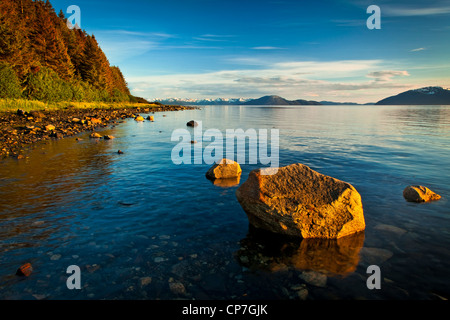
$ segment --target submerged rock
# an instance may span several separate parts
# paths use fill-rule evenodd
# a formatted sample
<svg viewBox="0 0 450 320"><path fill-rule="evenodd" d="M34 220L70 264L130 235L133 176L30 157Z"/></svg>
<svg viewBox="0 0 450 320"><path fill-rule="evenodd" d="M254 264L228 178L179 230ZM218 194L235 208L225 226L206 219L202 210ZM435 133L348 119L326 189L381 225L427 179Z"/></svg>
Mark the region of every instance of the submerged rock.
<svg viewBox="0 0 450 320"><path fill-rule="evenodd" d="M412 202L426 202L431 201L438 200L442 197L424 186L409 186L404 189L403 194L404 197L407 201Z"/></svg>
<svg viewBox="0 0 450 320"><path fill-rule="evenodd" d="M207 178L212 180L219 179L235 179L239 177L242 171L240 165L236 162L232 160L227 159L223 159L218 163L214 164L206 173Z"/></svg>
<svg viewBox="0 0 450 320"><path fill-rule="evenodd" d="M237 189L236 194L238 200L248 217L250 223L257 228L264 229L276 233L305 238L322 238L335 239L365 230L365 222L361 197L354 187L348 183L319 173L302 164L293 164L278 169L275 174L269 175L260 169L251 171L248 180Z"/></svg>
<svg viewBox="0 0 450 320"><path fill-rule="evenodd" d="M187 121L187 126L194 127L198 126L198 123L196 121L192 120L188 122Z"/></svg>

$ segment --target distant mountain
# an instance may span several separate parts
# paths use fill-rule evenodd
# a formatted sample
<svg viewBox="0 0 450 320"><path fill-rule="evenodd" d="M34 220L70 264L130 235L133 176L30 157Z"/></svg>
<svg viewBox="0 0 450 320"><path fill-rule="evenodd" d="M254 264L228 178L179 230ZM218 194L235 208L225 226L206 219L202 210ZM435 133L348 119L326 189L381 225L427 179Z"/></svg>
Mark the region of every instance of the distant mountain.
<svg viewBox="0 0 450 320"><path fill-rule="evenodd" d="M358 105L357 103L347 102L339 102L325 101L321 101L319 102L323 105Z"/></svg>
<svg viewBox="0 0 450 320"><path fill-rule="evenodd" d="M229 98L207 99L188 99L170 98L165 99L157 99L154 101L167 105L173 104L182 105L240 105L252 99L236 98L227 99Z"/></svg>
<svg viewBox="0 0 450 320"><path fill-rule="evenodd" d="M239 98L228 98L206 99L186 99L174 98L156 99L155 102L167 105L175 104L178 105L196 105L200 106L205 105L362 105L357 103L349 102L318 101L310 101L301 99L293 100L288 100L276 95L271 95L269 96L265 96L257 99ZM374 104L376 103L366 103L365 105Z"/></svg>
<svg viewBox="0 0 450 320"><path fill-rule="evenodd" d="M426 87L418 89L406 91L397 95L386 98L376 103L376 105L450 105L450 90L441 87L435 86L430 87Z"/></svg>
<svg viewBox="0 0 450 320"><path fill-rule="evenodd" d="M302 99L291 101L275 95L270 95L272 96L266 96L256 99L251 100L244 103L242 104L245 105L320 105L320 103L315 101L300 100Z"/></svg>

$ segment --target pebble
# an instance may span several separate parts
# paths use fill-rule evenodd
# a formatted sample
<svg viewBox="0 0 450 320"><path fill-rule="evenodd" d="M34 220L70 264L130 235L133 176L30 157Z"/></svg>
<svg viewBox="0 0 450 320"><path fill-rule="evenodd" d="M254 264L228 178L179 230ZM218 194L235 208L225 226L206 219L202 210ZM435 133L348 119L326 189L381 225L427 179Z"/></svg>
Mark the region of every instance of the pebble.
<svg viewBox="0 0 450 320"><path fill-rule="evenodd" d="M55 254L51 256L50 259L50 260L55 261L60 259L61 257L61 255L59 254Z"/></svg>

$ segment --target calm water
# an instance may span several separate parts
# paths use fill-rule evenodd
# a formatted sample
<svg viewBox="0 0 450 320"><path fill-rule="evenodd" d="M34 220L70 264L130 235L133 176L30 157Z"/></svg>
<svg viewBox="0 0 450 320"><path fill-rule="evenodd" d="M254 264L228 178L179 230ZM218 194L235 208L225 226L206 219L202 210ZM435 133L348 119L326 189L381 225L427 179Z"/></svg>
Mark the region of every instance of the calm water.
<svg viewBox="0 0 450 320"><path fill-rule="evenodd" d="M131 120L103 132L116 136L115 141L93 140L81 134L82 142L71 138L36 146L26 160L18 161L10 159L0 162L0 299L312 299L437 299L450 297L450 207L448 201L450 194L450 106L298 106L294 107L212 106L197 110L155 114L155 122L137 123ZM353 184L362 196L367 228L364 233L336 241L302 240L294 241L261 235L249 229L248 221L235 196L237 186L216 186L204 177L209 165L173 165L170 152L177 143L171 141L172 131L193 119L203 122L203 129L216 128L225 133L226 129L280 129L280 166L301 162L320 172ZM444 197L440 201L424 204L407 203L401 193L409 184L424 184ZM382 277L380 290L369 290L366 285L368 265L379 264ZM77 264L81 269L82 290L68 290L66 268ZM16 268L29 261L35 269L29 279L15 276ZM249 171L262 166L243 164L240 184L247 179Z"/></svg>

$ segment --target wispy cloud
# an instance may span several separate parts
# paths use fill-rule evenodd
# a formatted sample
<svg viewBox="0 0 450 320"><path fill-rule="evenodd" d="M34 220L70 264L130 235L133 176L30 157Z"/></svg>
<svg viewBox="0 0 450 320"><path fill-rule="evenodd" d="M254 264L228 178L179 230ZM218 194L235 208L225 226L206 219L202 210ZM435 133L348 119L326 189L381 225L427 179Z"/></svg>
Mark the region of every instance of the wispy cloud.
<svg viewBox="0 0 450 320"><path fill-rule="evenodd" d="M409 73L406 71L401 71L383 70L385 71L381 71L371 72L367 74L367 77L372 78L374 78L376 82L384 82L391 81L393 77L402 76L409 76Z"/></svg>
<svg viewBox="0 0 450 320"><path fill-rule="evenodd" d="M411 52L415 52L422 51L426 50L426 48L420 47L421 48L416 48L409 51Z"/></svg>
<svg viewBox="0 0 450 320"><path fill-rule="evenodd" d="M281 50L285 49L285 48L270 46L257 46L259 47L254 47L251 49L256 50Z"/></svg>
<svg viewBox="0 0 450 320"><path fill-rule="evenodd" d="M204 34L196 37L193 37L193 39L199 41L218 42L226 42L231 41L232 38L236 36L232 35L226 35L208 34Z"/></svg>
<svg viewBox="0 0 450 320"><path fill-rule="evenodd" d="M442 6L428 7L414 7L383 6L382 9L382 14L388 16L401 16L406 17L419 16L442 15L450 14L450 7L447 2L447 5Z"/></svg>

